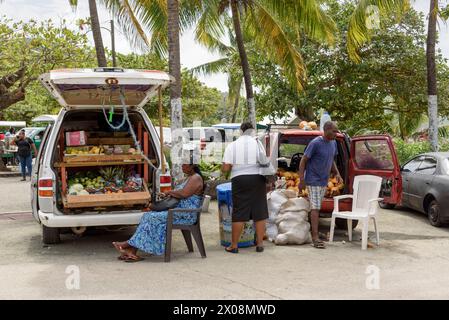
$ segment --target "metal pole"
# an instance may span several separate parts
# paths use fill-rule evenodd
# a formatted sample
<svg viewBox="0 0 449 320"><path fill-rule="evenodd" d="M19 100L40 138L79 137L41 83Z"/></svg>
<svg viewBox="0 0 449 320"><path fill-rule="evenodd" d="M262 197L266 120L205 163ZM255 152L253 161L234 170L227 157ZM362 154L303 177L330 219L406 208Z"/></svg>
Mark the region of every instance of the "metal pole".
<svg viewBox="0 0 449 320"><path fill-rule="evenodd" d="M112 61L113 67L116 67L116 58L115 45L115 41L114 24L114 20L110 20L111 29L110 31L111 35L111 39L112 55Z"/></svg>
<svg viewBox="0 0 449 320"><path fill-rule="evenodd" d="M159 105L159 121L160 135L160 139L161 159L161 164L162 174L165 174L166 172L166 167L164 153L163 154L164 142L163 131L162 114L163 111L162 106L162 92L161 87L160 85L158 89Z"/></svg>

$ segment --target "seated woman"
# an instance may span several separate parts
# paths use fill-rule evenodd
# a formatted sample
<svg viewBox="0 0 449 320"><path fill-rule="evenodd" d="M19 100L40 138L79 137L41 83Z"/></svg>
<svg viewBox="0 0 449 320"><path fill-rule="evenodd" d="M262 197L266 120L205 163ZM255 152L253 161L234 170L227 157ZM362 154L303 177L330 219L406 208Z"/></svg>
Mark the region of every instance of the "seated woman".
<svg viewBox="0 0 449 320"><path fill-rule="evenodd" d="M153 255L163 255L165 251L166 235L167 219L168 211L149 211L143 215L134 235L128 241L122 242L113 242L114 247L120 252L119 260L130 262L136 262L144 259L137 255L137 251L141 250ZM204 186L204 181L200 170L198 166L194 164L183 164L182 167L183 172L187 177L171 191L165 194L180 200L176 208L194 209L200 206L202 198ZM196 213L188 213L174 212L173 224L183 224L187 225L196 223Z"/></svg>

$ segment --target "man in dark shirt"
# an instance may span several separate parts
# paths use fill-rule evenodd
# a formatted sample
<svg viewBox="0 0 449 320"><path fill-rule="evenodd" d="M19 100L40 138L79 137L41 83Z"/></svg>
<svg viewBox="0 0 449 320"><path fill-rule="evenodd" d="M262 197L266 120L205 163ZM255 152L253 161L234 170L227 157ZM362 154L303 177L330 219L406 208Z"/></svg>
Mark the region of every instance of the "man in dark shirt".
<svg viewBox="0 0 449 320"><path fill-rule="evenodd" d="M28 175L31 181L32 161L32 155L31 151L33 151L35 156L37 155L37 151L36 147L34 143L30 138L26 137L24 128L22 129L12 143L16 145L18 148L17 154L21 165L22 181L26 181L26 175Z"/></svg>
<svg viewBox="0 0 449 320"><path fill-rule="evenodd" d="M343 181L333 158L338 154L335 138L338 132L338 128L334 122L329 121L325 123L323 136L317 137L310 142L307 147L299 165L300 189L304 189L304 186L307 186L309 199L311 206L311 219L312 237L313 245L317 248L325 248L324 244L319 238L318 225L319 227L319 212L321 208L321 203L324 197L329 178L331 171L335 176L340 184Z"/></svg>

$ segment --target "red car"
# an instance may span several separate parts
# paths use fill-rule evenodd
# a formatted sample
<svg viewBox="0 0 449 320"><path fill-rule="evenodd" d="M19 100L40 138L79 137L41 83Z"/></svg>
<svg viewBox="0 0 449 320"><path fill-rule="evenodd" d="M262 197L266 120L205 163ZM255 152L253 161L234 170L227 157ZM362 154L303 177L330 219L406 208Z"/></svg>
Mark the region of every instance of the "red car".
<svg viewBox="0 0 449 320"><path fill-rule="evenodd" d="M346 186L341 194L351 194L354 176L366 174L380 176L383 180L380 197L385 199L379 204L383 208L390 208L401 202L402 184L400 166L391 136L385 135L378 135L358 136L351 139L346 133L338 133L337 138L338 155L334 159ZM320 131L309 131L298 129L283 129L277 130L269 129L265 138L268 153L273 163L279 168L294 172L298 171L300 161L305 149L310 141L324 133ZM325 198L322 204L321 217L331 217L334 205L334 198ZM340 200L340 211L351 211L352 199ZM336 221L337 226L343 229L347 228L346 221ZM353 220L353 228L358 223Z"/></svg>

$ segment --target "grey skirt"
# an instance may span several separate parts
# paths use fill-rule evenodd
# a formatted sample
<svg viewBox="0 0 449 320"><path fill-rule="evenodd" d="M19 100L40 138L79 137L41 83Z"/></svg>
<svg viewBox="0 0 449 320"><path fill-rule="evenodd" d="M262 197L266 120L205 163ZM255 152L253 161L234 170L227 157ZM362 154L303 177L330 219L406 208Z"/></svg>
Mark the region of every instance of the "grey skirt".
<svg viewBox="0 0 449 320"><path fill-rule="evenodd" d="M241 175L236 177L232 178L232 200L233 204L232 213L232 222L245 222L250 220L257 221L268 219L268 213L266 193L266 177L259 175Z"/></svg>

